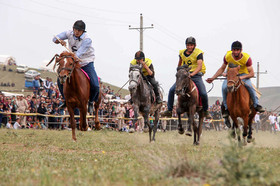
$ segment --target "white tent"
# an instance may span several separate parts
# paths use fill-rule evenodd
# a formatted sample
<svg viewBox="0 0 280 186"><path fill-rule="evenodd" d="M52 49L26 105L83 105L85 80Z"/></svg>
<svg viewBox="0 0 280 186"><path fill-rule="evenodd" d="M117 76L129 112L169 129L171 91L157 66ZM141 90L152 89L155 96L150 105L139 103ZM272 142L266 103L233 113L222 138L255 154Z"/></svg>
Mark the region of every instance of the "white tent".
<svg viewBox="0 0 280 186"><path fill-rule="evenodd" d="M18 94L10 92L6 92L2 91L2 93L3 93L5 97L19 96L25 96L22 94Z"/></svg>
<svg viewBox="0 0 280 186"><path fill-rule="evenodd" d="M0 55L0 64L9 65L16 65L16 59L14 57L7 55Z"/></svg>
<svg viewBox="0 0 280 186"><path fill-rule="evenodd" d="M45 60L43 61L42 62L39 68L41 70L47 70L52 72L53 70L53 68L54 62L49 65L48 68L46 65L51 61Z"/></svg>

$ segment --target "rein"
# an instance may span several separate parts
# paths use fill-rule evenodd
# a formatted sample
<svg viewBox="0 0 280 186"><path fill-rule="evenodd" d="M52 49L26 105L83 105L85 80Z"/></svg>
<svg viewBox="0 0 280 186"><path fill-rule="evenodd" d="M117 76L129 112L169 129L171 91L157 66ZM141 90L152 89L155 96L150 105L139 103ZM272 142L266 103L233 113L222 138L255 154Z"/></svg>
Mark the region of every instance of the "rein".
<svg viewBox="0 0 280 186"><path fill-rule="evenodd" d="M234 91L237 91L241 85L242 84L244 83L240 80L240 79L239 77L237 81L232 80L228 80L228 83L231 82L234 84Z"/></svg>
<svg viewBox="0 0 280 186"><path fill-rule="evenodd" d="M69 72L66 77L67 80L68 78L70 84L70 78L72 74L72 73L74 70L76 66L76 64L77 64L72 56L63 56L57 61L56 62L54 66L58 64L57 63L63 59L64 60L66 58L72 58L72 59L74 63L73 67L71 68L65 68L67 67L59 68L57 71L59 79L60 78L63 78L59 75L62 70L66 70L69 71Z"/></svg>

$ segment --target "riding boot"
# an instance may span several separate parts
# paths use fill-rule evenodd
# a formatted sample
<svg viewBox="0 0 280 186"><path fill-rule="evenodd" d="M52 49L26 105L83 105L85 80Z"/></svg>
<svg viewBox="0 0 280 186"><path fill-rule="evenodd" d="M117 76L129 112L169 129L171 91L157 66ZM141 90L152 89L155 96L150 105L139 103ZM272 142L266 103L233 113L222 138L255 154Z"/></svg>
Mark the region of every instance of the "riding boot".
<svg viewBox="0 0 280 186"><path fill-rule="evenodd" d="M207 119L212 119L212 117L208 111L204 111L204 117Z"/></svg>
<svg viewBox="0 0 280 186"><path fill-rule="evenodd" d="M156 98L156 102L157 104L161 104L162 102L159 92L157 84L155 87L154 85L154 90Z"/></svg>
<svg viewBox="0 0 280 186"><path fill-rule="evenodd" d="M256 111L261 113L266 111L264 110L266 109L262 109L264 108L260 105L257 105L255 108Z"/></svg>
<svg viewBox="0 0 280 186"><path fill-rule="evenodd" d="M93 102L90 102L89 100L88 105L88 113L92 114L93 112Z"/></svg>
<svg viewBox="0 0 280 186"><path fill-rule="evenodd" d="M66 101L61 102L63 103L58 107L58 109L62 109L66 108Z"/></svg>
<svg viewBox="0 0 280 186"><path fill-rule="evenodd" d="M228 118L229 116L229 111L227 109L223 111L222 116L224 118Z"/></svg>

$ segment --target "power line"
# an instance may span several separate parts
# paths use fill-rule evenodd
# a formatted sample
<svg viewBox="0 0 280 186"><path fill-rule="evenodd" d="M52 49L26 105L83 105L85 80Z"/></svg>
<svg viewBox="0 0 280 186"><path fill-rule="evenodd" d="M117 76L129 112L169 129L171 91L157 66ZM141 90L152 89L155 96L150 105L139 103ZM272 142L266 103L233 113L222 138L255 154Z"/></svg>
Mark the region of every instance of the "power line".
<svg viewBox="0 0 280 186"><path fill-rule="evenodd" d="M8 4L1 2L0 1L0 5L1 3L2 5L17 9L18 9L31 13L38 15L46 16L47 17L52 17L66 20L70 20L72 21L74 20L66 17L58 16L50 14L46 14L42 12L39 12L24 8L15 6L13 5ZM126 24L119 24L105 23L101 23L89 21L86 22L99 25L119 26L126 26Z"/></svg>
<svg viewBox="0 0 280 186"><path fill-rule="evenodd" d="M71 13L76 13L76 14L85 16L90 17L97 19L99 19L103 20L116 22L123 23L127 23L129 22L112 19L99 17L98 17L86 14L85 14L81 12L70 11L66 9L57 7L56 6L52 6L48 4L40 2L33 0L28 0L34 3L38 4L44 7L49 7L53 9L55 9L66 12Z"/></svg>

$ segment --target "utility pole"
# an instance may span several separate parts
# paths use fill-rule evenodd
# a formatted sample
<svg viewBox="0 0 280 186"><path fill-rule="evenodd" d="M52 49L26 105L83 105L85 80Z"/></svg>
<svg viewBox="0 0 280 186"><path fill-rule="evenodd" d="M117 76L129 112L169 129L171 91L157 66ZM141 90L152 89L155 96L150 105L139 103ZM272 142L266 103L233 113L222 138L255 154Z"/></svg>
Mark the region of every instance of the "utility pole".
<svg viewBox="0 0 280 186"><path fill-rule="evenodd" d="M257 83L257 89L259 89L259 75L262 74L267 74L267 70L264 72L260 72L259 69L259 62L257 62L257 80L256 85Z"/></svg>
<svg viewBox="0 0 280 186"><path fill-rule="evenodd" d="M152 27L143 27L143 17L141 12L140 17L140 27L138 28L131 28L131 25L129 25L129 29L132 30L138 30L140 33L140 51L143 51L143 33L145 29L149 29L154 28L152 23L151 26Z"/></svg>

